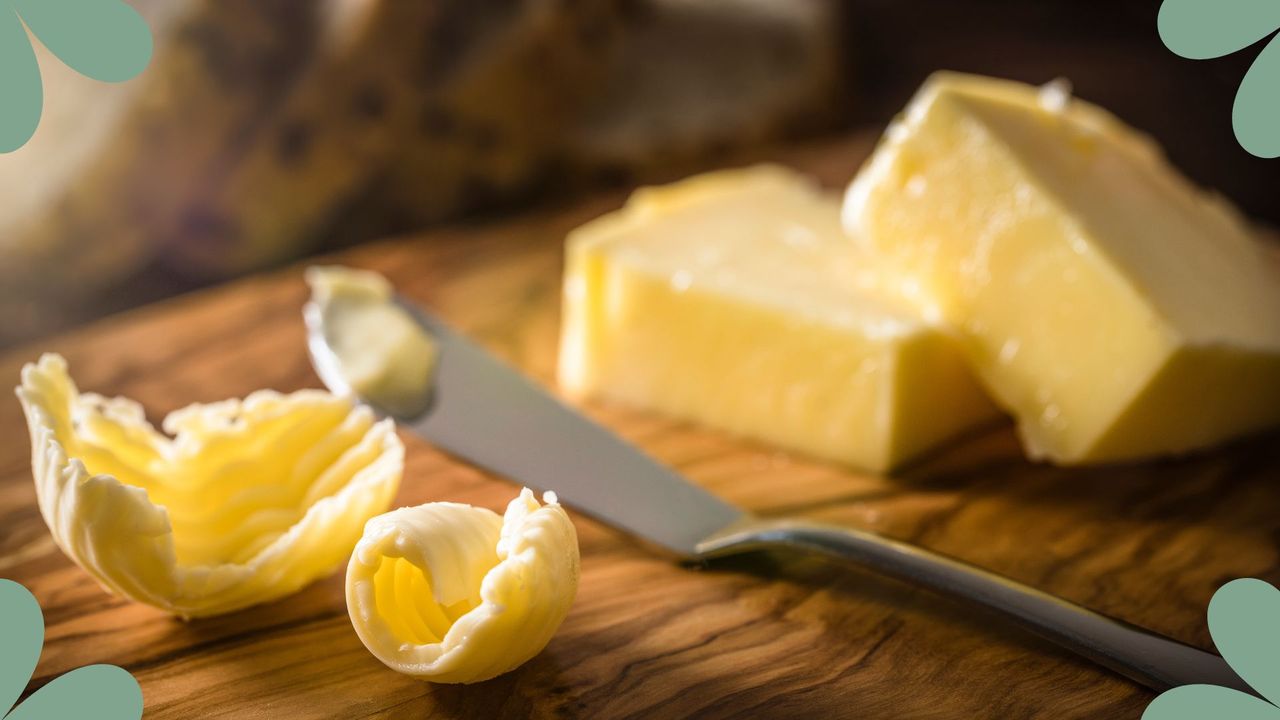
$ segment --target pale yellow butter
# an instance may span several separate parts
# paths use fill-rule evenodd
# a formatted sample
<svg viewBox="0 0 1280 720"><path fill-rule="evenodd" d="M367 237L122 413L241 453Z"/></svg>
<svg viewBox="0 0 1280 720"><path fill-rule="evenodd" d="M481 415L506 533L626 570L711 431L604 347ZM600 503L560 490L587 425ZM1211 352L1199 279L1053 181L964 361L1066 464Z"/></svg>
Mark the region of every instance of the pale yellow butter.
<svg viewBox="0 0 1280 720"><path fill-rule="evenodd" d="M306 279L313 293L306 312L312 314L333 355L317 355L317 369L330 387L345 387L384 412L409 420L423 411L429 398L436 353L435 343L405 309L394 303L392 287L386 279L374 272L335 266L318 266L307 269Z"/></svg>
<svg viewBox="0 0 1280 720"><path fill-rule="evenodd" d="M599 395L674 414L815 456L884 471L997 414L962 362L960 352L945 331L927 324L910 306L879 290L841 229L839 199L822 192L804 176L778 167L764 166L699 176L667 187L638 190L622 209L579 228L568 239L559 366L559 383L570 392Z"/></svg>
<svg viewBox="0 0 1280 720"><path fill-rule="evenodd" d="M571 521L550 492L541 506L527 488L509 504L504 517L484 508L443 502L399 509L370 520L349 562L346 585L348 611L355 630L368 649L389 668L420 679L443 683L467 683L485 680L514 669L542 651L567 615L576 593L580 571L577 538Z"/></svg>
<svg viewBox="0 0 1280 720"><path fill-rule="evenodd" d="M365 521L387 509L397 491L403 466L403 448L390 421L377 422L371 411L325 392L306 390L287 395L262 390L245 399L189 407L168 415L163 426L173 439L160 434L146 421L142 408L131 400L79 393L61 356L49 355L23 369L19 396L28 421L32 443L32 465L39 508L59 548L110 591L184 617L213 615L280 598L339 567L359 538Z"/></svg>
<svg viewBox="0 0 1280 720"><path fill-rule="evenodd" d="M964 338L967 355L993 395L1016 416L1029 454L1063 463L1123 460L1200 448L1280 422L1280 275L1230 204L1193 186L1166 162L1153 142L1097 107L1071 98L1061 84L1039 89L1012 82L945 73L928 80L847 191L844 217L854 241L912 290L921 307L955 326Z"/></svg>

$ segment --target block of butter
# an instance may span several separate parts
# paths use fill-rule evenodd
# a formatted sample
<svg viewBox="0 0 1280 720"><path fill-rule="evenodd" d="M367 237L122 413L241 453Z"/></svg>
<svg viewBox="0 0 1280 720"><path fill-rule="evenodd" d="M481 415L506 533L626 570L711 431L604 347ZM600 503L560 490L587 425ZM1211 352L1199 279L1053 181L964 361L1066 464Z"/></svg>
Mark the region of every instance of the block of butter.
<svg viewBox="0 0 1280 720"><path fill-rule="evenodd" d="M841 229L839 197L826 195L804 177L778 167L764 166L701 175L669 186L638 190L622 209L577 229L568 237L559 379L569 392L598 395L682 417L815 456L881 472L996 414L966 367L952 338L918 319L908 305L878 294Z"/></svg>
<svg viewBox="0 0 1280 720"><path fill-rule="evenodd" d="M958 328L973 366L998 401L1015 415L1029 455L1065 464L1122 460L1189 451L1280 422L1280 275L1244 221L1230 204L1197 188L1170 166L1152 141L1098 107L1072 98L1064 82L1036 88L1012 82L955 74L937 74L924 85L852 183L845 199L844 222L851 235L913 294L922 309Z"/></svg>

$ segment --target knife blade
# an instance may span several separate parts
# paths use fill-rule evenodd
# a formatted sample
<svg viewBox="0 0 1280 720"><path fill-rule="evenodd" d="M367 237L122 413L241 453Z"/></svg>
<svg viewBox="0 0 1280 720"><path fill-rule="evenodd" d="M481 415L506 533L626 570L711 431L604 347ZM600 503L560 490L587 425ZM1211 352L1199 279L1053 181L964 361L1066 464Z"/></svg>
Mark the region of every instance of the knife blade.
<svg viewBox="0 0 1280 720"><path fill-rule="evenodd" d="M401 424L442 449L488 471L542 491L554 491L562 502L585 514L681 556L694 558L699 542L746 517L746 513L710 494L564 403L412 302L398 296L395 301L415 318L435 341L438 352L427 410L414 418L397 418ZM310 350L316 369L335 367L321 330L319 313L306 313ZM331 372L321 372L322 379L337 393L348 390L342 383L330 380Z"/></svg>
<svg viewBox="0 0 1280 720"><path fill-rule="evenodd" d="M437 355L431 378L432 396L413 406L427 408L414 418L396 417L397 422L470 463L540 490L553 490L578 510L685 558L709 559L765 549L780 549L821 554L868 568L998 612L1048 640L1157 691L1188 684L1205 682L1254 693L1221 657L1083 607L955 559L868 532L796 519L758 519L704 491L574 410L419 307L397 296L394 301L434 337ZM313 365L334 392L350 392L323 332L323 312L311 302L304 312Z"/></svg>

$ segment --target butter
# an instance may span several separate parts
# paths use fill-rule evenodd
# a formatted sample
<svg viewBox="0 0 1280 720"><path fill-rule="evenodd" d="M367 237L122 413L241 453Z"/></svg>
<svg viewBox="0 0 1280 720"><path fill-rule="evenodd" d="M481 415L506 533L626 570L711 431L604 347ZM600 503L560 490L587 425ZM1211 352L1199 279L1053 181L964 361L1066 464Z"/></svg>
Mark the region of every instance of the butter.
<svg viewBox="0 0 1280 720"><path fill-rule="evenodd" d="M1168 164L1154 143L1100 108L1072 98L1061 84L1038 89L1017 83L946 73L932 77L886 134L878 149L847 190L844 224L864 251L877 257L885 273L912 289L921 309L957 327L971 363L999 403L1015 415L1029 454L1064 464L1135 459L1202 448L1280 422L1280 277L1235 208L1194 186Z"/></svg>
<svg viewBox="0 0 1280 720"><path fill-rule="evenodd" d="M881 291L841 229L839 199L822 192L807 179L777 166L705 174L667 187L637 190L624 208L575 230L568 238L558 382L571 393L598 395L661 411L815 456L878 471L888 469L997 414L966 368L952 337L927 323L909 305Z"/></svg>
<svg viewBox="0 0 1280 720"><path fill-rule="evenodd" d="M370 410L324 392L307 390L287 395L262 390L245 399L191 406L168 415L162 426L173 438L160 434L146 421L142 407L130 400L79 393L60 356L48 355L25 367L17 393L26 414L32 441L32 465L39 508L59 548L107 590L183 617L215 615L280 598L339 568L359 539L365 521L388 509L397 491L403 465L403 449L390 420L377 422Z"/></svg>
<svg viewBox="0 0 1280 720"><path fill-rule="evenodd" d="M395 671L436 683L475 683L508 672L532 658L545 647L566 616L576 594L580 570L577 540L572 523L551 492L542 506L526 488L508 506L504 515L467 505L441 502L395 510L370 520L349 562L346 584L347 605L352 624L363 643L382 662Z"/></svg>
<svg viewBox="0 0 1280 720"><path fill-rule="evenodd" d="M305 274L313 295L307 311L314 314L331 354L317 354L317 368L328 386L335 388L345 387L380 410L400 419L412 419L424 411L429 398L436 353L435 343L406 310L394 303L393 290L389 282L377 273L336 267L310 267Z"/></svg>

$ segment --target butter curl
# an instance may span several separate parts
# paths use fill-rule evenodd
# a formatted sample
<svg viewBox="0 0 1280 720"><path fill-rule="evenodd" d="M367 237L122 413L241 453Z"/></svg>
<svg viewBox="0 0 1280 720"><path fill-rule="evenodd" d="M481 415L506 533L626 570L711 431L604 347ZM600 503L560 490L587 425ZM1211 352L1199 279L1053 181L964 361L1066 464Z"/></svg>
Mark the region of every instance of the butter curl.
<svg viewBox="0 0 1280 720"><path fill-rule="evenodd" d="M148 424L141 406L131 400L78 392L62 357L50 354L25 367L17 393L26 414L32 442L32 465L39 508L59 548L109 591L184 617L215 615L283 597L339 567L359 538L365 520L387 510L398 488L403 466L403 447L390 421L377 422L371 411L323 391L306 390L286 395L262 390L244 399L188 407L170 414L162 424L168 438Z"/></svg>
<svg viewBox="0 0 1280 720"><path fill-rule="evenodd" d="M541 506L530 490L525 489L509 505L504 516L482 508L453 503L433 503L395 510L370 520L348 566L346 590L349 616L362 642L384 664L401 673L438 683L465 683L482 681L509 671L529 660L545 647L566 616L576 593L580 569L577 539L573 524L550 492Z"/></svg>

